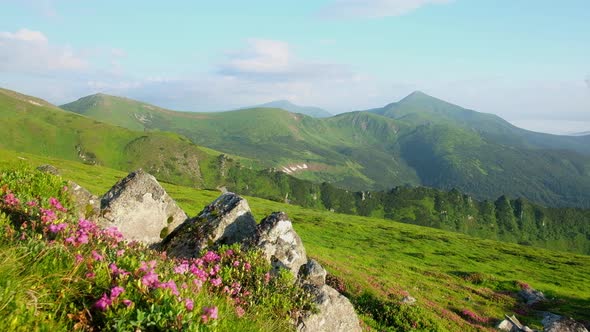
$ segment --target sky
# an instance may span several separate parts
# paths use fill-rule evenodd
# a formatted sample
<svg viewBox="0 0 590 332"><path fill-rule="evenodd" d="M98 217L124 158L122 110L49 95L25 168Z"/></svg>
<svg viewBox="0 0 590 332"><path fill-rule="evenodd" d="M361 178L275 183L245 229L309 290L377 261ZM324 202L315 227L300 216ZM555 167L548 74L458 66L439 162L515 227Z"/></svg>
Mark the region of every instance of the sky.
<svg viewBox="0 0 590 332"><path fill-rule="evenodd" d="M283 99L302 105L317 106L336 113L379 107L398 100L416 90L477 111L496 114L523 128L559 134L590 131L590 0L314 0L183 1L89 0L0 0L0 86L61 104L98 92L130 97L172 109L190 111L211 111L226 110Z"/></svg>

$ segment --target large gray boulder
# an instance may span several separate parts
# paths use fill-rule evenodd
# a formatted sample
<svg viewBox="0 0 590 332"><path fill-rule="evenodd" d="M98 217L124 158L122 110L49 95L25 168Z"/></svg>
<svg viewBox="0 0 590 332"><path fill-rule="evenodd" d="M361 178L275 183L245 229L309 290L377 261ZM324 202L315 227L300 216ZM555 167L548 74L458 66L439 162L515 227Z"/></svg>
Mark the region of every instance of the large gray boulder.
<svg viewBox="0 0 590 332"><path fill-rule="evenodd" d="M542 321L544 328L543 332L588 332L585 326L571 318L564 317L550 313L547 313Z"/></svg>
<svg viewBox="0 0 590 332"><path fill-rule="evenodd" d="M117 227L126 239L138 241L148 244L153 244L158 242L170 231L182 223L188 216L178 207L174 200L170 197L153 176L140 169L131 173L113 186L101 199L99 224L104 227Z"/></svg>
<svg viewBox="0 0 590 332"><path fill-rule="evenodd" d="M306 252L301 239L295 231L289 218L285 212L274 212L261 221L256 230L255 245L263 251L267 259L271 264L273 268L273 273L277 273L279 269L283 268L291 271L294 277L297 277L299 271L301 266L307 263L307 259Z"/></svg>
<svg viewBox="0 0 590 332"><path fill-rule="evenodd" d="M256 232L256 223L249 206L246 200L236 194L229 192L223 194L203 210L195 217L188 219L178 227L164 239L160 245L160 249L166 251L168 255L175 257L197 257L200 251L208 247L212 247L224 244L243 243L252 238Z"/></svg>
<svg viewBox="0 0 590 332"><path fill-rule="evenodd" d="M350 301L334 289L327 285L324 285L320 287L316 287L314 292L315 298L314 302L316 303L319 313L304 317L298 325L297 330L303 332L326 332L341 331L352 332L361 331L359 320Z"/></svg>

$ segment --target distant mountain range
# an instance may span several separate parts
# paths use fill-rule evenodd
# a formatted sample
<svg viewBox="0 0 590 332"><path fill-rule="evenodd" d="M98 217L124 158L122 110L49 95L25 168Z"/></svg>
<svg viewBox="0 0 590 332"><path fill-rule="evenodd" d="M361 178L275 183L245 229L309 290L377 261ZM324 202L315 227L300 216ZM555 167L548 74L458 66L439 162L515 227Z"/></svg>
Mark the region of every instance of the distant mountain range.
<svg viewBox="0 0 590 332"><path fill-rule="evenodd" d="M586 136L590 135L590 131L584 131L586 132L581 132L569 134L571 136Z"/></svg>
<svg viewBox="0 0 590 332"><path fill-rule="evenodd" d="M301 106L294 104L287 100L276 100L278 101L273 101L263 104L251 107L243 108L241 109L254 108L273 108L282 109L288 111L292 113L298 113L318 118L330 117L334 115L321 108L309 106Z"/></svg>
<svg viewBox="0 0 590 332"><path fill-rule="evenodd" d="M514 197L525 197L538 203L555 206L577 206L590 207L590 136L561 136L531 132L514 126L497 116L465 109L419 92L415 92L400 101L381 108L340 114L327 118L315 118L274 108L263 107L224 112L210 113L175 112L129 99L99 94L82 98L60 107L98 120L135 130L174 132L187 137L196 144L256 161L261 167L273 167L300 178L318 182L328 182L353 190L383 190L399 185L428 186L443 189L457 188L480 199L494 199L504 194Z"/></svg>

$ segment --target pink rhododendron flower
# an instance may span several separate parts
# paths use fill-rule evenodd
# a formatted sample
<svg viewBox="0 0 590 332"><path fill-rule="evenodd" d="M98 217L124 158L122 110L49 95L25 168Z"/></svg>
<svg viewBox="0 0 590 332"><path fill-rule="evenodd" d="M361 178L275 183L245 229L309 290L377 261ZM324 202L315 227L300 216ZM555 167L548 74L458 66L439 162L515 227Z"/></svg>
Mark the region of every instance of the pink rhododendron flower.
<svg viewBox="0 0 590 332"><path fill-rule="evenodd" d="M95 308L101 311L103 311L107 310L110 305L112 304L112 300L108 298L106 294L104 292L102 296L94 305Z"/></svg>
<svg viewBox="0 0 590 332"><path fill-rule="evenodd" d="M14 196L15 195L11 193L7 193L4 197L4 200L7 205L12 206L16 206L20 204L20 200Z"/></svg>
<svg viewBox="0 0 590 332"><path fill-rule="evenodd" d="M221 286L222 282L222 281L221 277L217 277L219 278L212 279L210 280L211 284L217 287Z"/></svg>
<svg viewBox="0 0 590 332"><path fill-rule="evenodd" d="M125 299L121 302L128 307L130 307L133 303L132 301L128 299Z"/></svg>
<svg viewBox="0 0 590 332"><path fill-rule="evenodd" d="M91 254L94 260L98 261L102 261L104 258L104 257L94 250L92 250Z"/></svg>
<svg viewBox="0 0 590 332"><path fill-rule="evenodd" d="M121 250L117 250L116 255L118 257L120 257L124 255L125 251L125 249L119 249Z"/></svg>
<svg viewBox="0 0 590 332"><path fill-rule="evenodd" d="M59 200L53 197L51 197L50 199L49 197L49 202L52 207L59 211L63 212L67 212L67 209L63 207Z"/></svg>
<svg viewBox="0 0 590 332"><path fill-rule="evenodd" d="M85 274L86 278L90 279L94 279L95 277L95 273L93 272L89 272Z"/></svg>
<svg viewBox="0 0 590 332"><path fill-rule="evenodd" d="M220 256L216 253L213 251L209 251L203 256L203 260L206 262L215 262L219 260L220 258Z"/></svg>
<svg viewBox="0 0 590 332"><path fill-rule="evenodd" d="M84 257L82 255L78 254L75 255L75 260L76 264L79 264L84 261Z"/></svg>
<svg viewBox="0 0 590 332"><path fill-rule="evenodd" d="M271 279L271 275L270 272L267 272L265 275L265 284L268 284L269 283Z"/></svg>
<svg viewBox="0 0 590 332"><path fill-rule="evenodd" d="M244 267L246 271L250 271L251 267L251 264L247 262L245 264L244 262Z"/></svg>
<svg viewBox="0 0 590 332"><path fill-rule="evenodd" d="M159 288L169 289L173 295L174 295L178 296L179 294L176 283L172 280L170 280L167 282L161 283L158 285L158 289Z"/></svg>
<svg viewBox="0 0 590 332"><path fill-rule="evenodd" d="M159 276L152 270L150 270L147 274L142 277L142 284L145 286L152 288L157 288L159 285L159 279L158 281Z"/></svg>
<svg viewBox="0 0 590 332"><path fill-rule="evenodd" d="M237 316L241 318L245 313L245 311L241 306L237 306L236 308L236 312Z"/></svg>
<svg viewBox="0 0 590 332"><path fill-rule="evenodd" d="M235 267L238 267L240 264L240 262L236 260L237 261L234 261L232 265Z"/></svg>
<svg viewBox="0 0 590 332"><path fill-rule="evenodd" d="M214 320L218 318L218 308L215 306L211 307L203 307L203 314L201 317L202 321L205 323L206 323L210 320Z"/></svg>
<svg viewBox="0 0 590 332"><path fill-rule="evenodd" d="M53 233L57 233L63 230L67 227L67 224L65 223L61 223L57 224L51 224L48 226L48 230Z"/></svg>
<svg viewBox="0 0 590 332"><path fill-rule="evenodd" d="M184 273L189 271L189 267L188 263L183 263L179 265L178 265L174 268L174 272L178 274L184 274Z"/></svg>
<svg viewBox="0 0 590 332"><path fill-rule="evenodd" d="M113 299L117 298L120 294L124 292L124 288L119 286L116 286L111 289L111 299Z"/></svg>
<svg viewBox="0 0 590 332"><path fill-rule="evenodd" d="M27 205L30 207L36 207L38 204L38 202L34 200L27 202Z"/></svg>
<svg viewBox="0 0 590 332"><path fill-rule="evenodd" d="M194 307L194 303L191 299L187 298L185 300L185 306L186 310L191 311L192 311Z"/></svg>

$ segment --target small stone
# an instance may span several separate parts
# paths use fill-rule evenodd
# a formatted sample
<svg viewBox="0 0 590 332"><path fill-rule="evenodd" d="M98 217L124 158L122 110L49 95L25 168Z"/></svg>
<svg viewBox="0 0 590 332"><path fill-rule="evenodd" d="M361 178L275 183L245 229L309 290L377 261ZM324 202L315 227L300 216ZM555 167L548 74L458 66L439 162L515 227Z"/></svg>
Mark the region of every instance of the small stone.
<svg viewBox="0 0 590 332"><path fill-rule="evenodd" d="M416 303L417 300L413 297L408 295L409 296L404 296L402 300L401 299L401 303L411 305L415 303Z"/></svg>
<svg viewBox="0 0 590 332"><path fill-rule="evenodd" d="M48 164L44 164L39 166L38 165L37 170L46 173L53 175L59 175L59 171L55 166Z"/></svg>

